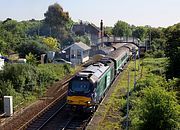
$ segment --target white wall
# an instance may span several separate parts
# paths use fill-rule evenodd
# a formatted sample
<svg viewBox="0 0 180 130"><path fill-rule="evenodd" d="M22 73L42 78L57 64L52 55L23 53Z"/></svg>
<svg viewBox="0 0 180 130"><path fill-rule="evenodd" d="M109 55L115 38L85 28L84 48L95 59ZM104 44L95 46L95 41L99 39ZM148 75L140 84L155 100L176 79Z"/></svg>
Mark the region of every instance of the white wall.
<svg viewBox="0 0 180 130"><path fill-rule="evenodd" d="M83 63L89 60L89 56L87 56L83 58L82 61Z"/></svg>
<svg viewBox="0 0 180 130"><path fill-rule="evenodd" d="M0 70L2 70L4 65L4 59L0 59Z"/></svg>
<svg viewBox="0 0 180 130"><path fill-rule="evenodd" d="M87 61L88 59L89 61L89 52L88 55L83 56L83 52L82 48L81 48L75 44L71 47L70 52L70 62L72 62L72 64L80 64ZM81 58L79 58L81 59L77 58L77 50L81 50ZM71 58L72 52L73 49L74 51L75 56L74 54L75 58Z"/></svg>

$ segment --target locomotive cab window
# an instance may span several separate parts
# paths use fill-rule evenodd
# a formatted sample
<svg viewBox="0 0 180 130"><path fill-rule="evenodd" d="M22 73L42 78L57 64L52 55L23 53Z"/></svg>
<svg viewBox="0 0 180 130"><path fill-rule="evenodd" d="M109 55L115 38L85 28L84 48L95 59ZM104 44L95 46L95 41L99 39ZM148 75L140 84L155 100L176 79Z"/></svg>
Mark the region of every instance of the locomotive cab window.
<svg viewBox="0 0 180 130"><path fill-rule="evenodd" d="M86 81L75 80L77 81L72 81L72 83L71 90L75 92L81 92L88 93L90 90L90 83Z"/></svg>

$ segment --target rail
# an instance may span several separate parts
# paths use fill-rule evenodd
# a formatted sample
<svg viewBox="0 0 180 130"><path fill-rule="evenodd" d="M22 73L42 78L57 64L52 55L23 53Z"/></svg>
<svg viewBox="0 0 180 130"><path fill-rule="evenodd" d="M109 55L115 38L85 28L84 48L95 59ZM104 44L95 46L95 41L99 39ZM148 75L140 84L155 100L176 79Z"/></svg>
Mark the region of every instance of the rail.
<svg viewBox="0 0 180 130"><path fill-rule="evenodd" d="M60 101L60 98L63 98L67 93L67 91L64 92L64 93L57 98L51 103L43 109L38 113L31 119L26 123L19 128L19 130L22 130L27 128L28 126L29 125L38 118L45 112L51 108L59 99Z"/></svg>

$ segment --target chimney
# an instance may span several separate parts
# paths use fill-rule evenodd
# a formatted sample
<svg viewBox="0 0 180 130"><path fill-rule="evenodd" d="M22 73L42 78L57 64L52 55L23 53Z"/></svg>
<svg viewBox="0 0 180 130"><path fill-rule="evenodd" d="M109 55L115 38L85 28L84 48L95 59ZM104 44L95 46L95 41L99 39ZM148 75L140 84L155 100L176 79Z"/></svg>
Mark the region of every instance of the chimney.
<svg viewBox="0 0 180 130"><path fill-rule="evenodd" d="M105 46L103 44L103 20L101 20L100 25L100 33L101 43L101 47Z"/></svg>
<svg viewBox="0 0 180 130"><path fill-rule="evenodd" d="M100 25L101 37L102 39L103 35L103 20L101 20Z"/></svg>

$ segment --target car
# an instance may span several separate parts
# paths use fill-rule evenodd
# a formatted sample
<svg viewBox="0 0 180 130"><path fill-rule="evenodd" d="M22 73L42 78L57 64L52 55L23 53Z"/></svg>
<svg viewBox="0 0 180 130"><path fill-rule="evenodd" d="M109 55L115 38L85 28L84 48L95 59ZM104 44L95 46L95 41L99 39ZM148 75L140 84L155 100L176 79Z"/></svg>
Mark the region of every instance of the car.
<svg viewBox="0 0 180 130"><path fill-rule="evenodd" d="M72 65L72 63L63 59L54 59L52 63L57 64L67 64Z"/></svg>

